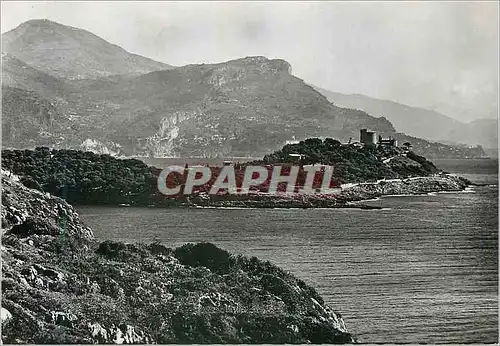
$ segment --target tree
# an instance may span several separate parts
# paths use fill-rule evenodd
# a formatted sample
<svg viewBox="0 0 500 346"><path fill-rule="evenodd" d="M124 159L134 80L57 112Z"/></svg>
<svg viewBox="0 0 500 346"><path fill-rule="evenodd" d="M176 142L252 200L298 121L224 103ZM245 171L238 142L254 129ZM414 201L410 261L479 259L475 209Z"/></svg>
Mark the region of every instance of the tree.
<svg viewBox="0 0 500 346"><path fill-rule="evenodd" d="M405 142L403 143L403 147L405 150L409 150L411 147L411 143L409 142Z"/></svg>

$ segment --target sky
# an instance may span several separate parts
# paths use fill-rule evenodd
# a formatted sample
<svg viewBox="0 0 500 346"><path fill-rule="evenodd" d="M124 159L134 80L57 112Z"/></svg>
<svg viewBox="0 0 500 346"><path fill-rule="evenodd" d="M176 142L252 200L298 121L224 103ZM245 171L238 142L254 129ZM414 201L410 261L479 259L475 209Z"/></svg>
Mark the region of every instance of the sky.
<svg viewBox="0 0 500 346"><path fill-rule="evenodd" d="M374 2L297 2L135 2L131 1L57 2L16 2L1 1L1 28L3 33L30 19L47 19L88 30L129 51L173 65L220 62L247 56L261 56L284 59L292 65L292 73L306 82L333 91L350 94L356 93L436 110L462 121L469 121L485 117L496 118L498 110L498 17L499 5L498 1L482 2Z"/></svg>

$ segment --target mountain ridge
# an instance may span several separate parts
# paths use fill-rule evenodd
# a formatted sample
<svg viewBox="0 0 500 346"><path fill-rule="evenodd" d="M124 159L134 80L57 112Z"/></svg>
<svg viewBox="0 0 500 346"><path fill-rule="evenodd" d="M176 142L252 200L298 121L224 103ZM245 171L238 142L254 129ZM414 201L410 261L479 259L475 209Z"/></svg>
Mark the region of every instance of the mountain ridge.
<svg viewBox="0 0 500 346"><path fill-rule="evenodd" d="M459 144L480 145L489 148L497 148L497 143L498 135L496 131L492 131L492 125L497 124L496 119L478 119L478 123L474 124L476 122L464 123L444 114L428 109L412 106L389 100L376 98L360 94L345 94L331 91L317 86L312 86L317 90L323 94L333 103L341 107L348 107L362 110L374 116L384 116L391 121L398 132L402 132L409 135L440 142Z"/></svg>
<svg viewBox="0 0 500 346"><path fill-rule="evenodd" d="M30 91L34 91L43 96L50 98L60 97L69 86L64 80L55 77L51 75L36 69L24 62L8 53L2 54L2 85L9 87L22 89Z"/></svg>
<svg viewBox="0 0 500 346"><path fill-rule="evenodd" d="M174 67L136 54L128 52L120 46L113 44L86 30L65 25L45 19L34 19L23 23L2 35L2 53L8 53L40 71L59 77L74 79L101 77L116 74L140 74L162 69L169 69ZM51 50L51 54L46 54L47 50Z"/></svg>
<svg viewBox="0 0 500 346"><path fill-rule="evenodd" d="M258 259L232 254L209 243L185 244L174 249L157 242L149 244L129 244L111 241L97 242L91 228L83 224L74 208L63 199L23 186L20 178L2 169L1 179L2 257L2 344L203 344L212 343L221 344L270 343L274 344L331 343L353 343L356 339L347 330L341 314L329 307L315 289L281 268Z"/></svg>

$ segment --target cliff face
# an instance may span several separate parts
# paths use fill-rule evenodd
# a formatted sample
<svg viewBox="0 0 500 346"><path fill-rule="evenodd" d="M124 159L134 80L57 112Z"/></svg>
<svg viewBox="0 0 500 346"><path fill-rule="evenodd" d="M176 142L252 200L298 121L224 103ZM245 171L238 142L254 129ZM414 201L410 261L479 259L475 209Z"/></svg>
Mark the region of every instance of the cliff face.
<svg viewBox="0 0 500 346"><path fill-rule="evenodd" d="M111 242L96 243L90 229L82 225L75 210L60 198L26 188L7 172L3 172L2 177L2 342L7 343L286 343L341 343L353 341L340 315L325 305L321 297L302 281L269 263L230 254L210 244L188 244L176 249L169 249L157 243L149 245L135 245Z"/></svg>

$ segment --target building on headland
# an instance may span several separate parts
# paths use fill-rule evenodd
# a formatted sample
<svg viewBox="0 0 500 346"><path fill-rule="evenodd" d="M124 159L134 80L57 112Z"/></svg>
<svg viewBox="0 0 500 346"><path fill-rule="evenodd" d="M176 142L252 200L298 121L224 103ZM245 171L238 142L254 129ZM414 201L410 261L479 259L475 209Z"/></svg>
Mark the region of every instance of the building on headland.
<svg viewBox="0 0 500 346"><path fill-rule="evenodd" d="M383 137L379 135L379 139L378 141L379 145L387 147L397 147L397 140L395 139L391 136L388 137L390 138L381 138Z"/></svg>
<svg viewBox="0 0 500 346"><path fill-rule="evenodd" d="M377 143L377 139L376 132L372 131L370 131L367 129L361 129L360 132L360 143L365 144L363 145L371 144L376 145Z"/></svg>
<svg viewBox="0 0 500 346"><path fill-rule="evenodd" d="M360 143L364 145L368 145L368 144L381 146L386 147L397 147L398 144L396 139L391 136L387 137L389 138L384 138L380 135L377 136L377 133L374 131L370 131L367 129L361 129L360 132Z"/></svg>
<svg viewBox="0 0 500 346"><path fill-rule="evenodd" d="M299 139L298 141L294 135L292 138L292 140L287 140L285 143L286 145L291 144L297 144L301 141Z"/></svg>
<svg viewBox="0 0 500 346"><path fill-rule="evenodd" d="M288 156L293 158L299 162L306 156L304 154L296 153L291 153L289 154L288 155Z"/></svg>

